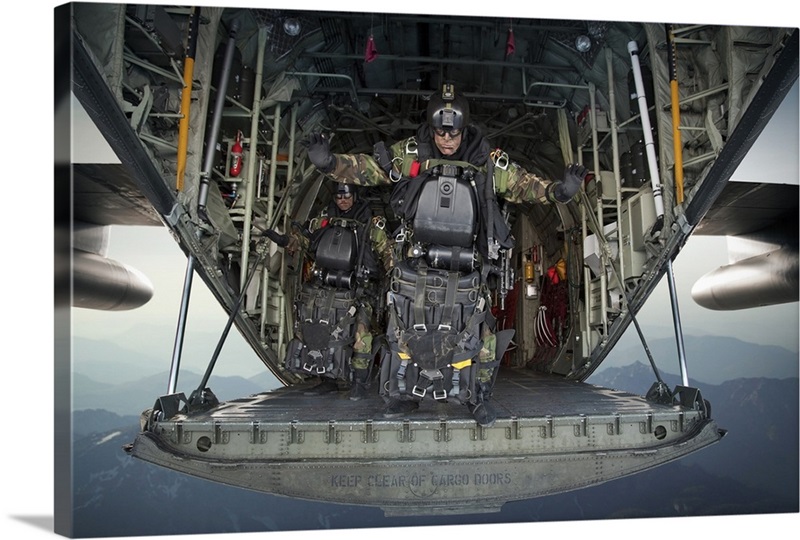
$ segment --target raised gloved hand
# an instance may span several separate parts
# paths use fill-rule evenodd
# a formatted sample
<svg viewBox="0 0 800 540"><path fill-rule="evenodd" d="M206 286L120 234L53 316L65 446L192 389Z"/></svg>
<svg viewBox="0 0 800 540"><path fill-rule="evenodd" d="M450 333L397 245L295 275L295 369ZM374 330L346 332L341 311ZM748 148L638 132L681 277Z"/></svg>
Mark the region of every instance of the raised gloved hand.
<svg viewBox="0 0 800 540"><path fill-rule="evenodd" d="M553 193L554 198L558 201L564 203L568 202L578 191L591 172L583 166L578 164L572 164L566 168L563 181L554 184Z"/></svg>
<svg viewBox="0 0 800 540"><path fill-rule="evenodd" d="M328 138L320 133L313 133L301 143L307 148L309 159L317 169L324 173L330 173L336 168L336 158L330 151Z"/></svg>
<svg viewBox="0 0 800 540"><path fill-rule="evenodd" d="M267 237L280 247L286 247L289 243L289 236L285 235L271 229L266 229L264 233Z"/></svg>

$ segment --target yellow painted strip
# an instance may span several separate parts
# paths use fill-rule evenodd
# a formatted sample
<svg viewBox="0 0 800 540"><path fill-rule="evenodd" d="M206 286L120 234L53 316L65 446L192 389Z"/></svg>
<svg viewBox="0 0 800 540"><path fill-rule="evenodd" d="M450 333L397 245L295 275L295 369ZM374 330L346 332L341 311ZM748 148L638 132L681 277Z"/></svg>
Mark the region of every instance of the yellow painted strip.
<svg viewBox="0 0 800 540"><path fill-rule="evenodd" d="M467 360L452 364L452 367L456 369L463 369L471 365L472 361L471 359L467 359Z"/></svg>
<svg viewBox="0 0 800 540"><path fill-rule="evenodd" d="M191 100L192 84L194 61L191 57L185 58L184 81L184 87L182 92L181 107L181 118L179 124L178 153L177 156L177 172L176 187L179 192L183 189L188 145L189 121L189 115Z"/></svg>

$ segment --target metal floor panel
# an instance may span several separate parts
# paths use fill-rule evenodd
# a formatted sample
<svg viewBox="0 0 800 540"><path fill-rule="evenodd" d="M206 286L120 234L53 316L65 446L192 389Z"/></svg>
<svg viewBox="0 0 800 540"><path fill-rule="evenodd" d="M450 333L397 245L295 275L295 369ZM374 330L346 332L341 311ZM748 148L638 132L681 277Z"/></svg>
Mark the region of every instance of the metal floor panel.
<svg viewBox="0 0 800 540"><path fill-rule="evenodd" d="M583 415L640 415L676 409L672 407L650 403L640 396L536 373L528 369L502 369L491 398L500 419L511 418L573 417ZM209 413L191 414L191 421L216 421L309 422L384 420L382 413L384 402L377 392L376 383L372 384L368 397L356 402L349 400L347 389L343 388L337 393L308 397L303 393L315 383L302 386L288 387L231 401ZM415 421L438 420L473 420L467 407L453 400L443 404L428 398L422 400L419 409L409 414L407 419Z"/></svg>
<svg viewBox="0 0 800 540"><path fill-rule="evenodd" d="M319 396L305 396L303 392L315 384L287 387L220 404L204 412L181 413L162 421L156 421L131 444L130 452L139 459L213 481L254 490L305 499L380 507L389 515L447 514L498 511L505 502L577 489L655 467L717 442L724 434L702 411L650 403L643 397L521 369L502 369L492 397L499 415L493 427L479 427L465 405L424 399L419 409L402 418L383 419L384 404L373 385L369 397L353 403L346 390Z"/></svg>

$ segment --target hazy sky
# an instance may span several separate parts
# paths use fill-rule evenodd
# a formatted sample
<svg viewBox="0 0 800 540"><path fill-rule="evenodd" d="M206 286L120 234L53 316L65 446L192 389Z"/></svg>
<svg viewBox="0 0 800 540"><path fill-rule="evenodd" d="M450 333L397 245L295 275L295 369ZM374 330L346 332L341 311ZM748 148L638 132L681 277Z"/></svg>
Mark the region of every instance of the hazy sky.
<svg viewBox="0 0 800 540"><path fill-rule="evenodd" d="M7 538L53 538L53 452L51 437L53 430L53 329L52 186L53 131L52 30L53 8L63 2L12 2L4 7L3 32L5 84L0 86L4 107L5 142L3 149L7 198L2 216L7 245L2 267L5 315L2 327L6 351L5 401L21 413L15 426L23 441L0 446L3 476L14 495L5 499L2 529ZM474 13L528 17L706 22L720 24L788 25L798 27L797 9L790 8L784 0L761 0L756 4L721 4L692 0L640 3L624 8L605 2L574 0L570 2L520 2L516 0L502 0L483 5L459 3L456 14ZM654 519L592 522L517 524L445 528L463 538L484 538L488 535L591 536L596 539L639 536L658 529L672 531L687 525L687 520ZM692 518L692 534L742 538L774 530L797 530L798 515L776 515ZM324 5L318 0L295 0L291 5L305 9L401 10L417 13L430 12L432 4L424 0L411 0L395 5L353 0ZM346 531L269 533L269 539L331 538L366 539L375 537L376 530L363 529ZM753 317L785 324L782 331L797 338L797 304L773 308L781 313ZM773 173L787 163L797 179L797 104L795 96L794 121L794 156L769 160L755 170ZM705 310L692 318L689 299L680 301L685 325L708 326L723 315ZM162 286L157 284L155 303L165 302L165 324L174 325L178 304L162 297ZM180 535L188 540L248 539L255 535ZM688 255L689 245L675 265L677 286L689 288L690 278L681 276L682 259ZM443 534L444 528L415 528L414 534ZM396 539L409 533L382 529L378 534ZM452 4L435 4L436 13L447 12ZM173 270L182 276L184 260ZM239 0L238 5L256 5L252 0ZM220 5L216 2L197 1L197 5ZM712 270L724 261L708 265ZM113 232L115 240L123 233ZM198 292L193 301L200 304Z"/></svg>

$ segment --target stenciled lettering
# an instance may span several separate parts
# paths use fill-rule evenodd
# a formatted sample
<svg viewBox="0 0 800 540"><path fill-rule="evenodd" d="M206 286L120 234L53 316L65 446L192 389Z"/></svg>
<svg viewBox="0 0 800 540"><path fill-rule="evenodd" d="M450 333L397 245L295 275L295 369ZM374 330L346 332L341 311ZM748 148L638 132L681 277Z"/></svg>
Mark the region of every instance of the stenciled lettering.
<svg viewBox="0 0 800 540"><path fill-rule="evenodd" d="M347 474L340 474L336 475L331 475L331 487L343 487L345 488L358 487L361 481L361 475Z"/></svg>
<svg viewBox="0 0 800 540"><path fill-rule="evenodd" d="M474 476L474 481L475 485L506 485L511 483L512 479L510 473L476 473Z"/></svg>
<svg viewBox="0 0 800 540"><path fill-rule="evenodd" d="M371 475L367 476L367 486L370 487L390 488L413 487L418 487L424 485L427 477L418 474L408 475L397 475L385 474L383 475Z"/></svg>
<svg viewBox="0 0 800 540"><path fill-rule="evenodd" d="M364 486L371 488L416 488L430 485L435 487L495 485L507 485L512 483L512 475L507 472L483 473L475 473L471 475L467 473L441 473L431 472L427 474L372 474L364 476L357 474L335 474L330 476L330 486L337 488L358 488Z"/></svg>
<svg viewBox="0 0 800 540"><path fill-rule="evenodd" d="M444 474L440 475L436 474L431 474L431 480L433 485L442 487L453 486L464 486L469 485L469 474Z"/></svg>

